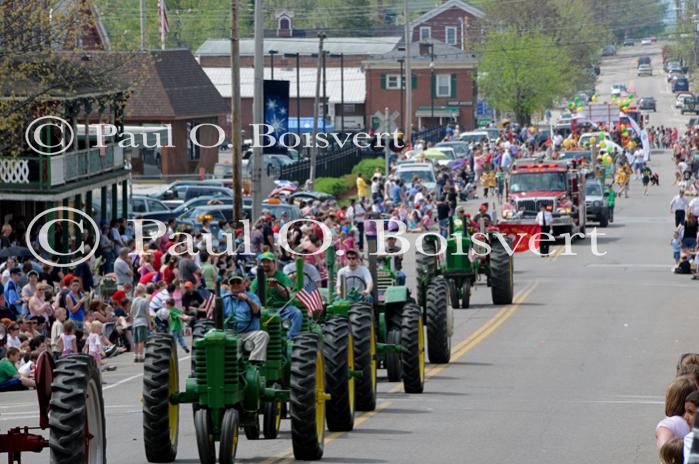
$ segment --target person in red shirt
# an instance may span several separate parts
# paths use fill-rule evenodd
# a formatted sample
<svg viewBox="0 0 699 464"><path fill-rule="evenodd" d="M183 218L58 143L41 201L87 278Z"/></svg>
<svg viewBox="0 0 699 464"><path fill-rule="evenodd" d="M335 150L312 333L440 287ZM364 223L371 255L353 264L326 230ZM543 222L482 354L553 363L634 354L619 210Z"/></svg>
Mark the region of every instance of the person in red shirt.
<svg viewBox="0 0 699 464"><path fill-rule="evenodd" d="M149 245L149 251L153 258L152 262L154 269L159 270L162 265L162 259L163 253L158 247L157 242L151 242Z"/></svg>

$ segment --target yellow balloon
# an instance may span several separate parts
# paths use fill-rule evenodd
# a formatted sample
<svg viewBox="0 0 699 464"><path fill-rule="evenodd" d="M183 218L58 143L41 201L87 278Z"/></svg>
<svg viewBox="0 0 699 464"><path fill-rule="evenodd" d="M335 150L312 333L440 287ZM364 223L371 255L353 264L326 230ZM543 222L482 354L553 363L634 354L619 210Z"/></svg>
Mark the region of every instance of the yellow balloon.
<svg viewBox="0 0 699 464"><path fill-rule="evenodd" d="M617 101L617 97L616 96L612 96L611 99L612 102L616 102Z"/></svg>
<svg viewBox="0 0 699 464"><path fill-rule="evenodd" d="M565 139L563 142L563 144L564 148L569 149L571 143L569 139Z"/></svg>
<svg viewBox="0 0 699 464"><path fill-rule="evenodd" d="M591 98L591 100L593 103L597 101L597 96L595 95L594 94Z"/></svg>
<svg viewBox="0 0 699 464"><path fill-rule="evenodd" d="M592 144L595 144L597 140L596 137L591 137L589 141L591 145Z"/></svg>
<svg viewBox="0 0 699 464"><path fill-rule="evenodd" d="M582 113L584 110L584 108L580 107L578 107L577 110L578 113Z"/></svg>

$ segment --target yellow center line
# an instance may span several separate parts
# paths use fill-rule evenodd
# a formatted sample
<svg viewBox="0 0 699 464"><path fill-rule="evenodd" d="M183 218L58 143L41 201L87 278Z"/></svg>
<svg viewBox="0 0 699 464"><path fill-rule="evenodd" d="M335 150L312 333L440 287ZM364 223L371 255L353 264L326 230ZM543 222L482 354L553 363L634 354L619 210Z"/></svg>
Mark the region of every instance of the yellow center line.
<svg viewBox="0 0 699 464"><path fill-rule="evenodd" d="M483 341L510 317L538 286L538 282L534 282L516 297L511 305L504 306L500 311L487 321L478 329L451 349L452 357L450 361L456 361ZM355 420L354 424L355 428L365 422L382 410L392 404L392 400L383 400L378 403L375 410L361 413ZM263 464L271 464L279 462L286 464L292 462L291 457L294 449L290 448L264 461ZM430 365L425 372L425 377L430 378L447 368L449 364ZM350 432L334 432L326 436L325 445ZM395 393L403 388L402 383L397 383L386 393Z"/></svg>

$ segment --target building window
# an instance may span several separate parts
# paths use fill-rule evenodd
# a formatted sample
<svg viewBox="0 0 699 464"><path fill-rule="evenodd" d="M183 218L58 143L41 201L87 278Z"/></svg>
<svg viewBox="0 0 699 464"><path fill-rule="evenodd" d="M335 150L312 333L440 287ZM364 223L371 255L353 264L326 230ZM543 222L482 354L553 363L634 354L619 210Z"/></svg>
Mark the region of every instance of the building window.
<svg viewBox="0 0 699 464"><path fill-rule="evenodd" d="M398 74L390 74L386 76L386 89L393 90L400 89L400 75Z"/></svg>
<svg viewBox="0 0 699 464"><path fill-rule="evenodd" d="M456 45L457 43L457 27L451 26L446 26L445 29L445 43L449 44L450 45Z"/></svg>
<svg viewBox="0 0 699 464"><path fill-rule="evenodd" d="M427 40L431 39L431 27L427 26L421 26L420 29L420 40Z"/></svg>
<svg viewBox="0 0 699 464"><path fill-rule="evenodd" d="M436 76L436 97L451 97L451 74L440 74Z"/></svg>
<svg viewBox="0 0 699 464"><path fill-rule="evenodd" d="M344 113L353 113L356 111L356 107L355 104L345 104L343 109Z"/></svg>

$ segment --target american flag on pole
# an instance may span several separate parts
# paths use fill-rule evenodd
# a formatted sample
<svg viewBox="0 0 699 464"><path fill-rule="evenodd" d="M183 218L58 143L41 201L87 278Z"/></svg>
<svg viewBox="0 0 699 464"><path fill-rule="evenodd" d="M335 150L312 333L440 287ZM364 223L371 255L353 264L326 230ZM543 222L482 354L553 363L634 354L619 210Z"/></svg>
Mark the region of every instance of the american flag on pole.
<svg viewBox="0 0 699 464"><path fill-rule="evenodd" d="M319 289L311 280L303 289L297 293L296 297L303 305L307 310L308 313L311 317L315 312L322 311L324 304Z"/></svg>
<svg viewBox="0 0 699 464"><path fill-rule="evenodd" d="M207 320L208 319L213 319L213 312L215 305L215 296L214 292L209 292L208 296L206 298L202 307L202 308L206 309Z"/></svg>
<svg viewBox="0 0 699 464"><path fill-rule="evenodd" d="M161 42L161 48L165 50L165 37L169 30L169 24L167 14L167 9L166 5L165 0L157 0L158 14L158 29L160 34Z"/></svg>

